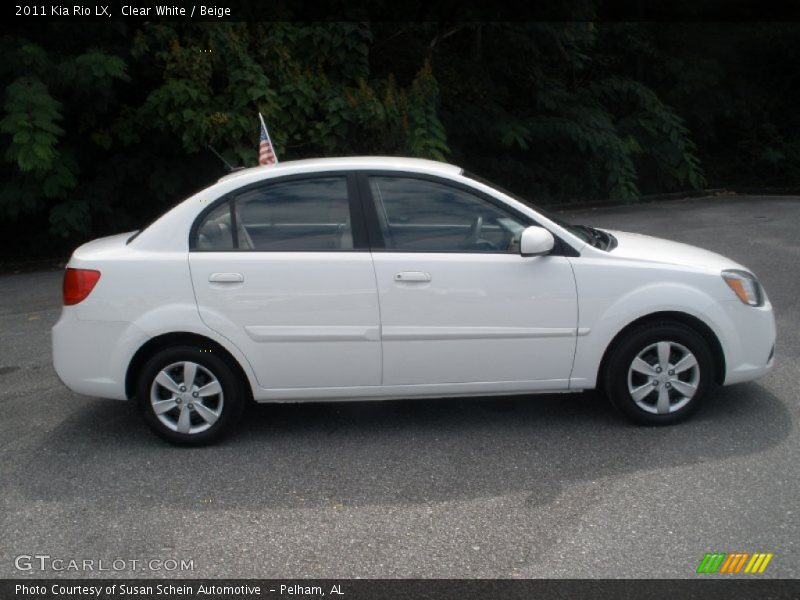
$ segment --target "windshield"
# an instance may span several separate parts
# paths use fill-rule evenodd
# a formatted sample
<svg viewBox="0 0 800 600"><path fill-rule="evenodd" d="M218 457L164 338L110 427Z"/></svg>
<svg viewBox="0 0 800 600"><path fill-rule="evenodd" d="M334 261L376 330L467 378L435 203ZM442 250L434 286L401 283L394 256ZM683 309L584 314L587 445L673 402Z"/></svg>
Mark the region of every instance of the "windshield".
<svg viewBox="0 0 800 600"><path fill-rule="evenodd" d="M463 175L469 178L484 184L532 208L547 218L583 241L593 246L605 249L610 249L616 245L616 240L609 233L584 225L573 225L561 217L554 214L553 213L531 203L517 194L505 189L498 185L472 173L467 171L463 171Z"/></svg>

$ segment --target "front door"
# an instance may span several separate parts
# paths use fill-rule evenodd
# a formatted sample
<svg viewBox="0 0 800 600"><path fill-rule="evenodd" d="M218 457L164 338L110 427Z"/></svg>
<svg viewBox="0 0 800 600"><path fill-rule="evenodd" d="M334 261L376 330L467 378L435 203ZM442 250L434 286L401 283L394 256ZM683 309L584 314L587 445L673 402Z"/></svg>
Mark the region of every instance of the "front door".
<svg viewBox="0 0 800 600"><path fill-rule="evenodd" d="M478 384L498 391L522 389L567 389L576 344L577 308L576 286L570 264L565 256L521 257L518 248L520 230L531 224L529 219L462 185L434 178L384 173L360 174L362 192L380 238L373 253L380 302L383 348L383 385L417 385Z"/></svg>

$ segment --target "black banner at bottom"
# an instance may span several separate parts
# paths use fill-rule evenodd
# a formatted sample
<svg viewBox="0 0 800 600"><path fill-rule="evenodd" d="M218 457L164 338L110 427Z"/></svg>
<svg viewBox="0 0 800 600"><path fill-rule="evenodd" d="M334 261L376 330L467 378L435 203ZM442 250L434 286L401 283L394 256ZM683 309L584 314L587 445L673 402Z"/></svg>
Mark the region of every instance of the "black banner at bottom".
<svg viewBox="0 0 800 600"><path fill-rule="evenodd" d="M70 579L22 579L0 580L0 600L121 600L125 599L200 600L304 600L325 598L333 600L452 599L481 599L528 600L600 598L628 599L649 598L696 598L705 600L754 599L800 599L800 580L735 579L699 578L695 580L576 580L449 580L445 579L339 580L210 579L156 580Z"/></svg>

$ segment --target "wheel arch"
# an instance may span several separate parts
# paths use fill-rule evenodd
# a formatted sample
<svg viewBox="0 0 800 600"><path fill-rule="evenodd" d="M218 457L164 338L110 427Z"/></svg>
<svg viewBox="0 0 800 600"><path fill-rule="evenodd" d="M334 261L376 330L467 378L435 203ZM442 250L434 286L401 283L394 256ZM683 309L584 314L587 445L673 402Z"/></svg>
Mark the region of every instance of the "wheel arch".
<svg viewBox="0 0 800 600"><path fill-rule="evenodd" d="M125 379L125 390L127 398L131 398L135 395L136 383L146 362L160 350L179 345L196 345L204 349L210 350L223 359L237 373L245 387L250 399L252 399L252 388L250 379L245 370L236 358L223 346L217 342L205 336L189 332L171 332L151 338L138 349L129 363Z"/></svg>
<svg viewBox="0 0 800 600"><path fill-rule="evenodd" d="M683 324L691 328L701 335L708 344L714 361L714 382L721 386L725 380L726 368L726 361L724 352L721 342L713 330L704 322L700 319L687 313L678 311L658 311L640 317L624 326L613 338L604 351L603 356L598 367L597 380L597 388L602 389L606 370L606 366L612 351L624 336L633 329L649 322L664 321L671 321Z"/></svg>

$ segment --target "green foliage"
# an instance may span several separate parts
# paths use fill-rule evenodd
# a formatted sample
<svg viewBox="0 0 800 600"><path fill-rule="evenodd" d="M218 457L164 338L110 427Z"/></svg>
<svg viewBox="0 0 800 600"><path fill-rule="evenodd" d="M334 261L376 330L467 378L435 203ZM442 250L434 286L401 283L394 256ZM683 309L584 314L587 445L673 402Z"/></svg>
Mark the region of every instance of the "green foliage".
<svg viewBox="0 0 800 600"><path fill-rule="evenodd" d="M689 132L682 119L642 82L609 71L593 23L475 25L452 42L452 48L442 48L435 64L445 73L443 106L449 118L446 123L458 155L478 169L480 164L489 164L492 176L544 200L552 197L607 198L631 203L639 198L639 172L645 164L654 164L663 189L678 186L698 188L705 184L702 168ZM494 155L503 154L513 171L491 156L476 156L473 148L484 147ZM480 41L481 61L474 62L475 42ZM529 57L527 61L509 61L509 55ZM473 121L487 121L487 125L474 125Z"/></svg>
<svg viewBox="0 0 800 600"><path fill-rule="evenodd" d="M141 141L142 125L179 138L184 152L199 153L209 143L220 146L229 160L251 166L256 163L257 112L263 113L280 157L364 153L404 153L441 158L446 150L444 131L436 115L436 82L429 67L423 68L408 90L398 89L392 77L370 81L368 59L371 31L365 23L336 23L300 26L278 23L270 24L221 24L213 27L180 29L164 25L143 29L135 36L133 56L139 60L154 60L165 75L140 106L129 112L122 124L126 140L135 143Z"/></svg>
<svg viewBox="0 0 800 600"><path fill-rule="evenodd" d="M84 135L102 149L110 149L108 137L98 125L100 116L113 104L113 87L115 82L128 80L124 61L98 48L87 46L72 54L62 52L58 46L5 37L0 47L9 58L3 70L11 81L5 88L4 113L0 123L0 131L6 138L4 157L9 180L0 193L0 214L11 219L45 214L52 231L66 238L92 232L92 208L87 198L91 197L92 180L80 181L85 168L91 169L91 151L84 148Z"/></svg>
<svg viewBox="0 0 800 600"><path fill-rule="evenodd" d="M411 96L408 109L408 127L409 131L408 148L411 156L427 158L444 161L446 155L449 151L445 130L437 114L438 86L433 74L430 64L426 63L412 83Z"/></svg>
<svg viewBox="0 0 800 600"><path fill-rule="evenodd" d="M794 102L800 58L796 24L734 24L595 23L595 0L585 0L575 7L575 23L378 23L356 22L185 23L173 22L75 26L49 23L0 38L3 113L0 117L0 215L4 239L30 244L19 250L55 251L96 235L134 228L224 172L206 146L211 144L235 165L256 165L259 127L257 112L263 113L281 160L330 155L374 154L407 155L456 162L540 203L605 199L633 203L644 193L733 185L792 185L800 181L800 116ZM64 238L62 247L46 231Z"/></svg>
<svg viewBox="0 0 800 600"><path fill-rule="evenodd" d="M61 120L61 104L52 97L47 88L37 77L23 76L11 83L6 89L5 116L0 122L0 131L9 134L11 139L5 154L7 160L16 164L22 173L30 173L36 171L47 172L52 166L57 154L56 147L59 138L65 131L55 123Z"/></svg>
<svg viewBox="0 0 800 600"><path fill-rule="evenodd" d="M700 188L706 183L703 171L696 153L696 147L690 137L690 133L683 120L671 109L659 100L655 92L638 82L627 79L610 78L594 84L593 90L599 96L607 99L614 103L626 102L633 106L631 111L616 123L622 134L627 134L634 143L634 153L650 155L668 178L685 187Z"/></svg>

